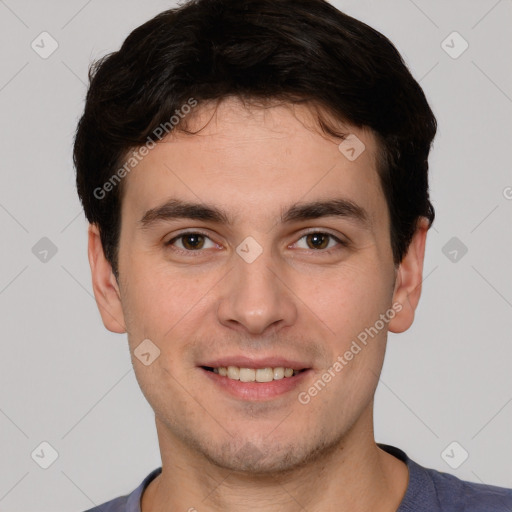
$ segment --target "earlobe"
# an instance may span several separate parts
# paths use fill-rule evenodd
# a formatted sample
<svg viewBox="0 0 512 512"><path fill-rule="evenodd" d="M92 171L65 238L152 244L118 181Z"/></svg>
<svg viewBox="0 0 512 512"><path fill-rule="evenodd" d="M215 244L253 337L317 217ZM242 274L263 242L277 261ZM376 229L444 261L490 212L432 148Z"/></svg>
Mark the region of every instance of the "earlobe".
<svg viewBox="0 0 512 512"><path fill-rule="evenodd" d="M421 218L418 222L417 227L407 252L399 266L397 273L393 298L393 304L398 303L401 305L401 309L392 320L388 324L389 331L396 333L404 332L412 325L414 318L415 310L419 302L421 292L423 276L423 269L428 221L426 218Z"/></svg>
<svg viewBox="0 0 512 512"><path fill-rule="evenodd" d="M105 326L109 331L122 334L126 332L119 287L109 262L105 257L99 231L97 225L91 224L88 230L88 255L91 271L94 295L103 322Z"/></svg>

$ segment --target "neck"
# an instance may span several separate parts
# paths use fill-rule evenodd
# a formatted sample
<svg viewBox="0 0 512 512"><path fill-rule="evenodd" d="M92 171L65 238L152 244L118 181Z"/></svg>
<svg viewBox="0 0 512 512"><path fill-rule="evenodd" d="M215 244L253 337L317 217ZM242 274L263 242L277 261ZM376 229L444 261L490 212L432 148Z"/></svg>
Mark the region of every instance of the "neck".
<svg viewBox="0 0 512 512"><path fill-rule="evenodd" d="M193 450L177 442L163 425L157 421L157 427L162 457L162 473L150 483L142 498L142 512L168 512L175 510L206 512L247 512L288 512L306 509L311 512L336 509L341 512L396 512L408 485L408 470L404 463L379 448L374 441L372 412L370 408L339 443L302 466L284 473L274 474L258 474L237 472L218 467Z"/></svg>

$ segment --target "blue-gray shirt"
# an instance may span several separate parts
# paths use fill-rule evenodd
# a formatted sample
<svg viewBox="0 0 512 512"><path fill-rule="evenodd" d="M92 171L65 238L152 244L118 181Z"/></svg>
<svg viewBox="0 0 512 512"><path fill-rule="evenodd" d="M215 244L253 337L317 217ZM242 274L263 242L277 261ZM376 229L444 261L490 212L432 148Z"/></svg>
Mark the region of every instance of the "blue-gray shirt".
<svg viewBox="0 0 512 512"><path fill-rule="evenodd" d="M404 497L397 512L512 512L512 489L508 489L487 485L467 482L459 479L452 475L423 467L408 458L402 450L388 445L379 444L380 447L406 463L409 471L409 483ZM151 481L162 471L160 467L149 474L139 486L131 494L117 498L102 505L89 510L86 512L141 512L140 504L142 493Z"/></svg>

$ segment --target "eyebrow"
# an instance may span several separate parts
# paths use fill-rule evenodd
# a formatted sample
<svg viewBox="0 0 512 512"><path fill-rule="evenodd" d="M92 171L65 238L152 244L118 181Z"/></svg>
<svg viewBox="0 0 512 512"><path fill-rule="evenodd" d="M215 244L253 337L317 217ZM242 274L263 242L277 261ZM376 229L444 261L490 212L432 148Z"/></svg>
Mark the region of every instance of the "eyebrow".
<svg viewBox="0 0 512 512"><path fill-rule="evenodd" d="M305 203L296 203L281 213L281 223L288 223L311 220L326 217L340 217L356 222L366 229L371 230L370 216L364 208L350 200L341 198L326 200L321 200ZM188 219L213 222L219 224L232 225L233 221L228 213L217 207L201 203L194 203L176 199L170 199L160 206L147 210L142 217L140 221L142 228L146 229L156 224L177 219Z"/></svg>

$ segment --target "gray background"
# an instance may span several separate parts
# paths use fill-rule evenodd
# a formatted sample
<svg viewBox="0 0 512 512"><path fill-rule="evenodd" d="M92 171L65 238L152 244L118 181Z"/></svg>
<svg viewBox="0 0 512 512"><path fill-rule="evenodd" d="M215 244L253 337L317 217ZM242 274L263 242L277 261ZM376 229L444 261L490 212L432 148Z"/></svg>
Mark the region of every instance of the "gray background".
<svg viewBox="0 0 512 512"><path fill-rule="evenodd" d="M71 151L73 135L83 104L89 62L117 48L132 29L174 3L168 1L100 0L44 1L0 0L0 29L2 64L0 71L1 145L0 226L3 240L0 258L0 303L2 334L0 365L0 511L80 511L133 489L160 461L152 413L139 390L132 371L125 337L105 331L93 300L86 250L86 224L75 193ZM512 125L512 73L510 65L512 8L511 0L451 1L402 0L380 1L335 1L335 5L383 32L395 43L426 93L441 126L431 158L431 189L437 217L428 239L423 295L414 326L402 335L391 335L385 366L376 399L376 440L401 447L417 462L470 480L512 487L512 404L511 367L512 295L512 187L510 152ZM51 41L38 36L47 30L60 46L45 60L30 47L33 40L48 51ZM59 454L48 470L38 465L51 462L51 450L39 444L46 440ZM456 59L465 41L450 33L457 31L470 47ZM464 449L470 455L462 464Z"/></svg>

